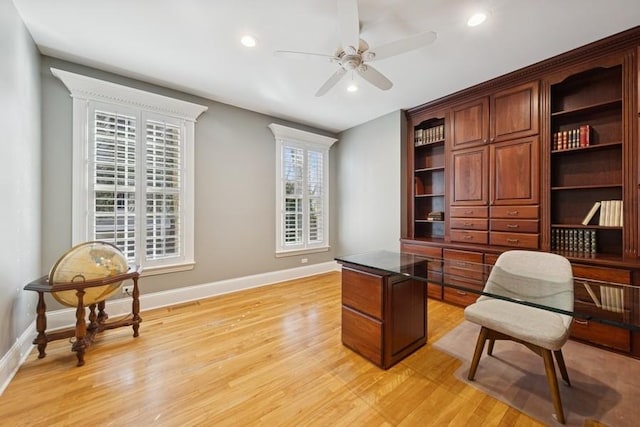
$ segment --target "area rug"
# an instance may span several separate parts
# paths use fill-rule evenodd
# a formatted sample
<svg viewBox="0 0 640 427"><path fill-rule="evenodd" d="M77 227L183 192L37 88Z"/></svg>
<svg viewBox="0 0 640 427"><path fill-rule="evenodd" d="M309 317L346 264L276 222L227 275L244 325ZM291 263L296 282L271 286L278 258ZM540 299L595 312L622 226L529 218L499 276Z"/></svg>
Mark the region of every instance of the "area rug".
<svg viewBox="0 0 640 427"><path fill-rule="evenodd" d="M582 426L588 421L597 421L611 427L637 426L640 421L640 360L634 359L573 341L569 341L562 349L571 382L571 388L559 379L561 397L567 426ZM465 321L435 343L434 346L464 362L455 374L458 379L548 425L560 425L554 417L552 402L542 359L522 345L507 341L496 341L492 356L487 356L485 347L474 381L466 380L479 329L475 324Z"/></svg>

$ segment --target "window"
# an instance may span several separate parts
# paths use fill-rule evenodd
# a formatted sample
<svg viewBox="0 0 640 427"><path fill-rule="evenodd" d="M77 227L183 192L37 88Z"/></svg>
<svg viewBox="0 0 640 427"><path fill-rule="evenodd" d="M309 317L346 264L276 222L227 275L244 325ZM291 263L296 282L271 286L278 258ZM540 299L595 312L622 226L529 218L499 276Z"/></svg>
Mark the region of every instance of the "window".
<svg viewBox="0 0 640 427"><path fill-rule="evenodd" d="M328 155L329 149L336 139L271 123L269 127L275 135L276 144L276 256L282 256L328 250L329 246L329 197L328 176L329 164Z"/></svg>
<svg viewBox="0 0 640 427"><path fill-rule="evenodd" d="M121 249L131 264L141 265L148 274L185 270L193 267L193 155L195 119L206 107L58 70L51 70L70 89L74 101L73 170L73 244L94 240L111 242Z"/></svg>

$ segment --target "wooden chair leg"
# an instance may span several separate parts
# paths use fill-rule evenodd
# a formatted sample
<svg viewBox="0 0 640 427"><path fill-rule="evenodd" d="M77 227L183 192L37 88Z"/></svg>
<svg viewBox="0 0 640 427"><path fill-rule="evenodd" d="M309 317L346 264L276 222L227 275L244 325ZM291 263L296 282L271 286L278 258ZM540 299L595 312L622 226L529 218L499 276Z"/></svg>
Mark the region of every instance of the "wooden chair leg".
<svg viewBox="0 0 640 427"><path fill-rule="evenodd" d="M478 336L476 345L475 350L471 364L469 369L468 378L470 381L474 380L475 375L479 362L481 356L484 348L485 342L487 338L488 332L488 328L482 327Z"/></svg>
<svg viewBox="0 0 640 427"><path fill-rule="evenodd" d="M489 339L487 351L487 354L491 356L492 355L495 341L494 339Z"/></svg>
<svg viewBox="0 0 640 427"><path fill-rule="evenodd" d="M542 349L541 355L544 360L546 374L551 394L557 420L562 424L565 424L565 420L561 401L553 357L550 350Z"/></svg>
<svg viewBox="0 0 640 427"><path fill-rule="evenodd" d="M564 381L568 386L572 386L571 385L566 367L561 349L554 351L555 358Z"/></svg>

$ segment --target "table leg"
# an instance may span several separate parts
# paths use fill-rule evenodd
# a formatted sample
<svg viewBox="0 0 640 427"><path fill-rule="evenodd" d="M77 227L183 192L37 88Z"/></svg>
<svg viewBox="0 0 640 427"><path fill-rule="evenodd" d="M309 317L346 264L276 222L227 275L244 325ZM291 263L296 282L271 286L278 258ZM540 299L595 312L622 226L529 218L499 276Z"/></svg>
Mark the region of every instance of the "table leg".
<svg viewBox="0 0 640 427"><path fill-rule="evenodd" d="M133 313L132 325L134 333L133 332L133 337L139 337L139 324L142 320L139 314L140 305L139 304L139 293L137 276L133 278L134 287L132 297L132 315Z"/></svg>
<svg viewBox="0 0 640 427"><path fill-rule="evenodd" d="M36 323L36 329L38 333L37 337L34 339L33 344L37 344L38 352L38 358L43 358L47 355L45 351L47 344L46 328L47 324L46 317L46 306L43 292L38 292L37 314Z"/></svg>
<svg viewBox="0 0 640 427"><path fill-rule="evenodd" d="M78 361L77 366L84 366L84 355L86 346L85 337L86 333L85 310L83 299L85 292L86 291L78 289L76 294L77 296L76 325L75 332L76 336L76 340L71 349L76 352L77 359Z"/></svg>

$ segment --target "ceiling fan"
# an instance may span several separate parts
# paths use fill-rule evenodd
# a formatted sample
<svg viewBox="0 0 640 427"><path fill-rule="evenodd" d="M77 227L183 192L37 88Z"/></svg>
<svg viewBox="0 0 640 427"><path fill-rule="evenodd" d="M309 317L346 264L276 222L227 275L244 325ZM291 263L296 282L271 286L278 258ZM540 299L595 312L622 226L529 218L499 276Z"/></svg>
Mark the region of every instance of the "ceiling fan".
<svg viewBox="0 0 640 427"><path fill-rule="evenodd" d="M388 90L394 85L391 81L368 63L384 59L426 46L436 40L437 36L435 32L431 31L420 33L416 35L382 45L375 49L369 49L369 45L360 38L360 27L358 13L358 0L338 0L338 15L341 46L334 55L328 55L315 53L278 50L274 53L278 56L297 57L302 56L337 63L339 68L318 90L314 96L322 96L335 86L348 71L356 72L368 82L382 90Z"/></svg>

